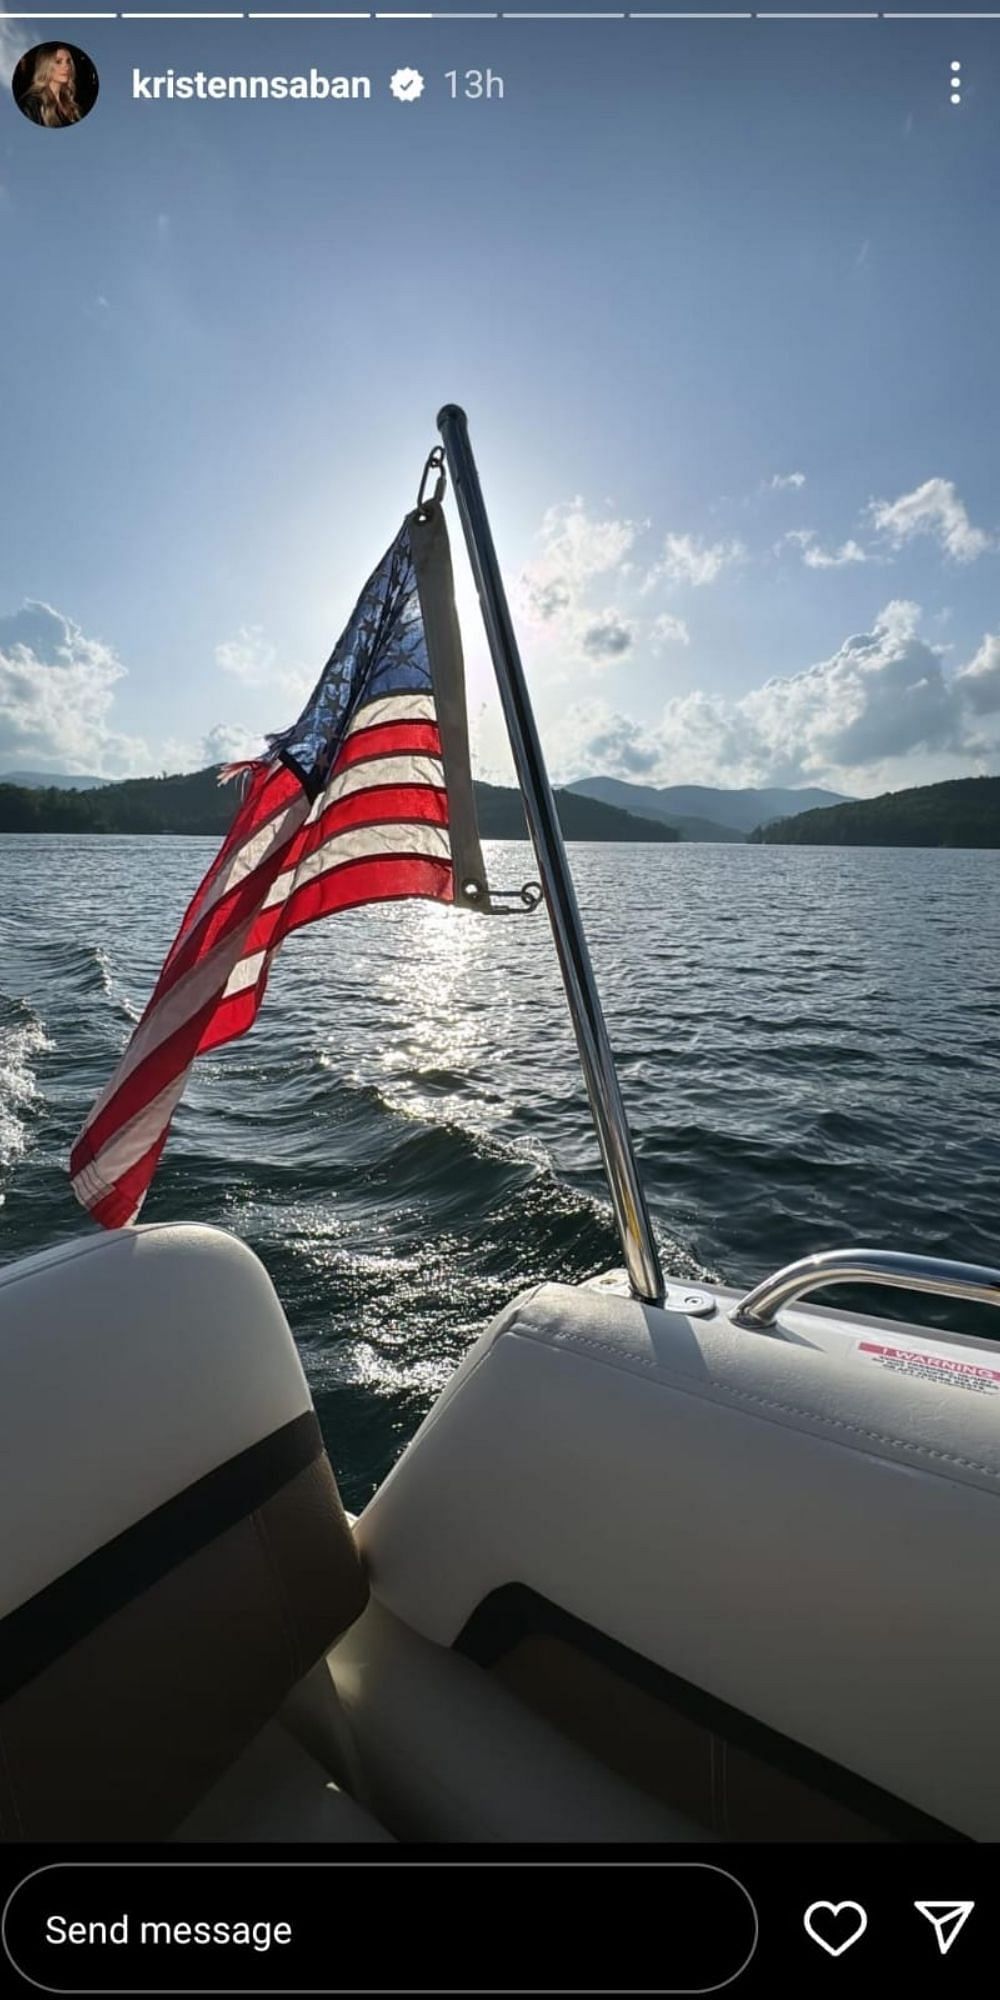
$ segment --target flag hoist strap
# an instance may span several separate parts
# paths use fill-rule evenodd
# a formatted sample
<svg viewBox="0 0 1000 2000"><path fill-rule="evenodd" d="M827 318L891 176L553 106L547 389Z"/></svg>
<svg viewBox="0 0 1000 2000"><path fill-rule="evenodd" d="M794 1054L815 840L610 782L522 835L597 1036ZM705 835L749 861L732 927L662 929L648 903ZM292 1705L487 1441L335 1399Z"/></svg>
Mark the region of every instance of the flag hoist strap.
<svg viewBox="0 0 1000 2000"><path fill-rule="evenodd" d="M438 497L423 501L409 517L410 541L433 685L435 707L447 793L455 904L488 912L492 907L478 829L470 761L462 644L454 597L453 575L446 524Z"/></svg>

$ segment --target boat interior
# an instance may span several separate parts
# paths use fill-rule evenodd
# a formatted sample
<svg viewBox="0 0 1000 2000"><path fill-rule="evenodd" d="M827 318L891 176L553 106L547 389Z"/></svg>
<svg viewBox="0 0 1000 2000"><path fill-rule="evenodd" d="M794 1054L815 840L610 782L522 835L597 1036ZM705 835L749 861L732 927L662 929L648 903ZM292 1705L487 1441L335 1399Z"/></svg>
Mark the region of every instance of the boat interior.
<svg viewBox="0 0 1000 2000"><path fill-rule="evenodd" d="M517 1298L479 1337L358 1519L345 1514L290 1327L263 1264L239 1239L211 1228L168 1224L85 1236L0 1270L0 1492L7 1529L0 1573L0 1834L7 1841L415 1843L988 1840L1000 1837L996 1769L1000 1622L994 1576L1000 1494L996 1354L987 1343L816 1305L806 1291L866 1268L861 1252L750 1296L668 1283L662 1307L639 1303L619 1280L540 1285ZM939 1291L950 1268L910 1259Z"/></svg>

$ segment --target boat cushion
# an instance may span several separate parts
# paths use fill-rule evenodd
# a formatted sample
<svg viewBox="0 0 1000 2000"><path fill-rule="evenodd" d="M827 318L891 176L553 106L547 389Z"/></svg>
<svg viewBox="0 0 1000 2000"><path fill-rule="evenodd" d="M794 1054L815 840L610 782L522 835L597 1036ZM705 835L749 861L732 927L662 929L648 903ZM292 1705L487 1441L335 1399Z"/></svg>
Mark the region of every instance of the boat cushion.
<svg viewBox="0 0 1000 2000"><path fill-rule="evenodd" d="M890 1372L871 1358L889 1343L868 1321L806 1308L785 1313L776 1335L744 1331L731 1320L732 1295L706 1320L582 1288L546 1284L515 1302L477 1341L357 1525L375 1597L431 1641L452 1646L483 1607L514 1585L670 1676L961 1834L1000 1839L1000 1704L1000 1600L993 1584L1000 1548L1000 1398L954 1385L947 1371Z"/></svg>
<svg viewBox="0 0 1000 2000"><path fill-rule="evenodd" d="M172 1839L182 1843L221 1842L240 1844L262 1842L387 1843L394 1838L376 1818L331 1779L328 1773L277 1720L266 1726L176 1831Z"/></svg>
<svg viewBox="0 0 1000 2000"><path fill-rule="evenodd" d="M167 1836L278 1709L287 1694L365 1605L367 1588L289 1328L265 1271L249 1249L218 1231L194 1227L156 1226L91 1236L0 1270L0 1519L19 1523L0 1553L0 1834L9 1840L159 1839Z"/></svg>

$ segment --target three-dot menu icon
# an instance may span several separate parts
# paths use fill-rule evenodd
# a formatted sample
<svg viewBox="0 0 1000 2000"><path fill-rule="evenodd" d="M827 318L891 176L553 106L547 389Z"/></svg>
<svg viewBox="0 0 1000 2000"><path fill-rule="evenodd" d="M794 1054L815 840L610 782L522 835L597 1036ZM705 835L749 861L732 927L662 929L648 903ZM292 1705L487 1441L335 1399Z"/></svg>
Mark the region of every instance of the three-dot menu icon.
<svg viewBox="0 0 1000 2000"><path fill-rule="evenodd" d="M953 106L961 105L961 61L953 60L950 64L950 101Z"/></svg>

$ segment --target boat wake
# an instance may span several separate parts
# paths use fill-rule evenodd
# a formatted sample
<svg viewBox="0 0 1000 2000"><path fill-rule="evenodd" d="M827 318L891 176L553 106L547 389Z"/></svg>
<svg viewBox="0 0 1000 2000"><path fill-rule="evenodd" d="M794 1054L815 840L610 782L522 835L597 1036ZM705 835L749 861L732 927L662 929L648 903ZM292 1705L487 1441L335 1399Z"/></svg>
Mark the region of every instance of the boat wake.
<svg viewBox="0 0 1000 2000"><path fill-rule="evenodd" d="M44 1024L26 1000L12 998L0 990L0 1204L4 1199L4 1180L29 1148L31 1128L41 1101L35 1064L36 1057L53 1047Z"/></svg>

